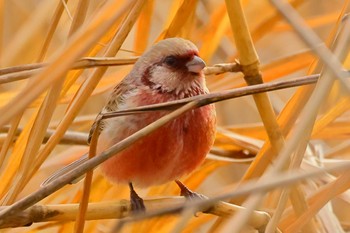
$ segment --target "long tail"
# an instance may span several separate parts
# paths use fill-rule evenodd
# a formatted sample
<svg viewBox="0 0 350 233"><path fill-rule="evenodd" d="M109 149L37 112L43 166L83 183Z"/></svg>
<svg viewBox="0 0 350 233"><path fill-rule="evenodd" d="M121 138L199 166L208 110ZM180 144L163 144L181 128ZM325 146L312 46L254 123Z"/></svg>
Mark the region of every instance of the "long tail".
<svg viewBox="0 0 350 233"><path fill-rule="evenodd" d="M49 184L55 180L68 172L72 171L73 170L77 167L83 163L88 160L88 154L84 154L82 157L75 161L60 169L47 178L42 184L41 182L41 187L47 186ZM70 184L74 184L78 182L84 178L86 176L84 175L70 182Z"/></svg>

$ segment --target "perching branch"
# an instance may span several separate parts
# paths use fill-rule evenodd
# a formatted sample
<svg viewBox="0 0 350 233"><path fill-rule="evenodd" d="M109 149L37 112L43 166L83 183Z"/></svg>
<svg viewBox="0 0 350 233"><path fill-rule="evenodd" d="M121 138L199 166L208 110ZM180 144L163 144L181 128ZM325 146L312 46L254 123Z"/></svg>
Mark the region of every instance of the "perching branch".
<svg viewBox="0 0 350 233"><path fill-rule="evenodd" d="M0 225L0 228L19 227L31 225L32 223L54 221L74 221L79 210L79 204L61 204L59 205L35 205L22 212L13 215ZM130 216L131 214L130 202L126 200L121 200L116 202L90 203L89 204L86 214L86 220L109 219L121 219ZM152 211L174 207L178 205L185 205L185 198L180 196L176 197L166 197L147 199L144 200L147 210ZM219 202L213 205L206 213L222 217L227 217L243 209L242 207L224 202ZM256 229L262 228L269 222L270 216L265 212L259 211L255 211L248 223L251 226ZM174 211L173 213L178 213L178 211ZM0 210L4 208L5 207L1 207Z"/></svg>

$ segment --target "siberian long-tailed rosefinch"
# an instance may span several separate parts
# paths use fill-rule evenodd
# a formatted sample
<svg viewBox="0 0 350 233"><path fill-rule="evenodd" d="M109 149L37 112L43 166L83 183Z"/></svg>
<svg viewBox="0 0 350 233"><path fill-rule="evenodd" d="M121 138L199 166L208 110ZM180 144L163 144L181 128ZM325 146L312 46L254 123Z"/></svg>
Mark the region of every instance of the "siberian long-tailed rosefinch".
<svg viewBox="0 0 350 233"><path fill-rule="evenodd" d="M201 164L214 142L216 118L214 105L208 105L197 109L192 110L173 120L105 162L101 166L102 173L113 182L129 183L131 190L131 198L135 199L136 194L133 189L132 184L142 187L161 184L171 181L191 172ZM194 44L187 40L179 38L170 38L157 43L138 59L132 70L115 88L107 104L103 109L101 113L170 101L207 93L203 70L205 63L198 55L198 50ZM100 133L97 148L97 154L101 152L168 113L163 111L158 111L107 119L101 122L98 129ZM96 127L94 123L92 130ZM143 208L143 202L140 207Z"/></svg>

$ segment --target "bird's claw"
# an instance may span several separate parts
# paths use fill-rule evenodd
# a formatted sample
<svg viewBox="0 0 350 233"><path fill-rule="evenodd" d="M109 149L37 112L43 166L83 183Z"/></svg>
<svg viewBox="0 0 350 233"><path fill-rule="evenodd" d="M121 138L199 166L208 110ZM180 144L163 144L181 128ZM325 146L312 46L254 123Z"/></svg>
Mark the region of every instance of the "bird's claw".
<svg viewBox="0 0 350 233"><path fill-rule="evenodd" d="M131 210L132 214L136 214L145 212L146 210L143 199L137 194L133 188L132 184L129 184L130 190L130 200Z"/></svg>
<svg viewBox="0 0 350 233"><path fill-rule="evenodd" d="M185 185L180 181L179 180L175 180L175 181L181 190L180 195L185 197L188 201L205 200L209 199L205 195L197 193L192 191ZM209 211L209 210L210 209L202 211L205 213ZM197 216L196 213L195 216Z"/></svg>

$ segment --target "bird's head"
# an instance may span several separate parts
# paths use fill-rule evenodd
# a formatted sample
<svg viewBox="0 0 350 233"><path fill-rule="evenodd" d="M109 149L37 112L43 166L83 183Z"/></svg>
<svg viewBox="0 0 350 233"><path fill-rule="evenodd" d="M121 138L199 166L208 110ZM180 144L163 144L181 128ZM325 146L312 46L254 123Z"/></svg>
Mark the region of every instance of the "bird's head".
<svg viewBox="0 0 350 233"><path fill-rule="evenodd" d="M186 96L195 94L188 93L196 89L201 88L201 89L205 88L205 84L203 70L205 63L199 56L197 47L191 42L187 40L179 38L170 38L161 41L154 45L145 53L138 60L132 72L134 76L139 73L139 78L142 83L150 88L164 92L172 92Z"/></svg>

